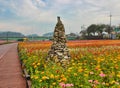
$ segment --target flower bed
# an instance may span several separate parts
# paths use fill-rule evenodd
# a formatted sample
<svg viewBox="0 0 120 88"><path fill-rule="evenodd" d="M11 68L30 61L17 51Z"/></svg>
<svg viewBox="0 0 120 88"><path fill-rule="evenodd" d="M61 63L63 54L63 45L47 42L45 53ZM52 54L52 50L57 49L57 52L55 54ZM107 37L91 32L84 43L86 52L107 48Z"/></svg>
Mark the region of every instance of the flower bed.
<svg viewBox="0 0 120 88"><path fill-rule="evenodd" d="M51 62L46 62L47 53L50 47L51 43L52 42L25 42L19 43L19 46L18 46L20 58L23 62L24 63L28 73L29 73L31 78L32 84L32 88L81 88L107 88L119 88L120 86L120 41L118 40L90 40L88 41L69 41L67 44L70 50L71 58L70 64L65 67L67 68L63 68L60 64L61 63L57 63L50 61Z"/></svg>

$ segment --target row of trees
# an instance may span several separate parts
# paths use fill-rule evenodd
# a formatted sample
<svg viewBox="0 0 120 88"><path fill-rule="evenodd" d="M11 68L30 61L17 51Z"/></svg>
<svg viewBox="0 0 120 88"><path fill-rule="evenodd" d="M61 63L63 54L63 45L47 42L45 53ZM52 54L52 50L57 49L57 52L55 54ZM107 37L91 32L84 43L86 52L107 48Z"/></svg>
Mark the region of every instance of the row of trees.
<svg viewBox="0 0 120 88"><path fill-rule="evenodd" d="M104 31L109 33L114 29L108 25L104 24L93 24L89 26L86 30L82 30L80 33L83 35L87 35L86 34L89 36L93 35L91 34L95 35L95 33L98 33L98 35L102 35L103 30Z"/></svg>

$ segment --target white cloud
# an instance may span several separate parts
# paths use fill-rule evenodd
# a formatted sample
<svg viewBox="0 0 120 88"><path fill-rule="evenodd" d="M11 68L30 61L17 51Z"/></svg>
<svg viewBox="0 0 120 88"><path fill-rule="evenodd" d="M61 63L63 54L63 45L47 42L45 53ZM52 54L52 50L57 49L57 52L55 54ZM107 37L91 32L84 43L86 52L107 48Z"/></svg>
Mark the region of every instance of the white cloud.
<svg viewBox="0 0 120 88"><path fill-rule="evenodd" d="M56 23L56 16L61 16L67 32L71 32L73 30L77 32L78 32L82 29L80 29L83 24L87 26L93 23L104 23L109 24L109 13L111 12L113 16L112 19L112 24L116 24L116 25L120 23L119 16L114 16L116 15L120 15L120 10L119 12L120 4L119 6L120 1L118 0L111 0L107 1L103 0L44 0L46 1L40 0L8 0L10 1L4 0L0 0L1 5L2 3L2 9L1 7L0 12L5 12L3 11L7 9L6 8L13 12L19 19L19 17L24 19L19 20L17 19L10 19L16 21L13 21L14 26L11 26L12 29L13 27L15 31L16 30L22 29L23 32L28 33L24 31L32 31L31 24L34 23L32 24L38 23L34 26L36 26L36 29L46 29L46 32L51 30L52 32L54 28L53 26L49 26L48 24L52 25ZM6 23L4 23L4 26L0 26L1 27L3 28L7 26L9 29L10 25L9 27L10 24ZM47 27L39 26L39 24L40 24L45 24L46 26ZM45 30L40 30L38 31L42 32ZM25 25L20 25L23 24ZM20 22L17 22L18 21Z"/></svg>
<svg viewBox="0 0 120 88"><path fill-rule="evenodd" d="M35 5L39 5L41 7L45 7L46 6L45 2L44 2L41 0L35 0Z"/></svg>
<svg viewBox="0 0 120 88"><path fill-rule="evenodd" d="M59 3L67 4L72 2L74 0L63 0L65 1L59 0L55 0Z"/></svg>

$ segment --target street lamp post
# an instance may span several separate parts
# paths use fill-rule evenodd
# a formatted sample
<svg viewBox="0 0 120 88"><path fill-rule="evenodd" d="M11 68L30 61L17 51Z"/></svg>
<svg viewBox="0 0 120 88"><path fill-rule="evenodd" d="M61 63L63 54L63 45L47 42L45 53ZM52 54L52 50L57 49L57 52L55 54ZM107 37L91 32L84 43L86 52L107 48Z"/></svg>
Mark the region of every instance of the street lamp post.
<svg viewBox="0 0 120 88"><path fill-rule="evenodd" d="M8 41L8 31L7 33L7 43Z"/></svg>

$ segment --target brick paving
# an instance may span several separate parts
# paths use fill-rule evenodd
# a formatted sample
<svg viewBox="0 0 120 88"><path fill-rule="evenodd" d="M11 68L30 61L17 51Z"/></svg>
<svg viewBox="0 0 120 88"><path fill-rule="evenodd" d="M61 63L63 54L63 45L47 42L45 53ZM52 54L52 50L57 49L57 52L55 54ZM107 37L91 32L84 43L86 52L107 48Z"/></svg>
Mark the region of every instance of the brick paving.
<svg viewBox="0 0 120 88"><path fill-rule="evenodd" d="M17 43L12 44L0 45L0 52L2 49L3 53L0 53L0 88L24 88L28 87L26 85L26 81L24 77L22 75L22 71L20 61L18 57L17 47ZM5 46L9 48L4 48Z"/></svg>

